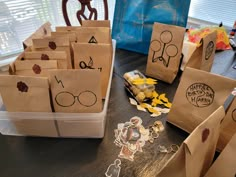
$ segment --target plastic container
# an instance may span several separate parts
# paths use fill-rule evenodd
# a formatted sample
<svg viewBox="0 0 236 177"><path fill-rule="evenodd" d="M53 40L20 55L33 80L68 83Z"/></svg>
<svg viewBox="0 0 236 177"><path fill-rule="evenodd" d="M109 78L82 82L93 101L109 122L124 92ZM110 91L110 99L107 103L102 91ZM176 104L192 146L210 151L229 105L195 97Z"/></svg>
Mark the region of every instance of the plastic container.
<svg viewBox="0 0 236 177"><path fill-rule="evenodd" d="M108 106L111 84L115 55L116 41L114 40L112 41L113 47L113 56L108 87L105 100L103 106L102 112L98 113L63 113L29 112L14 112L0 111L0 133L3 135L26 136L56 137L89 138L100 138L104 137L106 119L106 115ZM2 110L4 106L2 101L0 98L0 110Z"/></svg>

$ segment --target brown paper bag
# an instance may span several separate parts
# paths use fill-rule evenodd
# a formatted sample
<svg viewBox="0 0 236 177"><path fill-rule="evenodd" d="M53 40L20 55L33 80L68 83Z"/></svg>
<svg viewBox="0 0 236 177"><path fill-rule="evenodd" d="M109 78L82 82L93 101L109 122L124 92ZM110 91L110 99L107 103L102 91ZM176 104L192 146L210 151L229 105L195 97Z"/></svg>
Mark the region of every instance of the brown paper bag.
<svg viewBox="0 0 236 177"><path fill-rule="evenodd" d="M32 40L33 39L38 38L42 38L46 36L50 36L51 34L51 24L48 22L47 22L44 24L30 36L23 42L24 48L25 48L29 47L33 45Z"/></svg>
<svg viewBox="0 0 236 177"><path fill-rule="evenodd" d="M223 150L232 137L236 132L236 97L227 111L224 121L222 123L221 129L221 133L219 138L218 145L219 149Z"/></svg>
<svg viewBox="0 0 236 177"><path fill-rule="evenodd" d="M171 83L173 82L176 76L178 71L181 58L182 47L184 38L185 28L176 26L163 24L159 23L154 23L153 28L152 36L150 45L146 70L146 75L159 79L166 82Z"/></svg>
<svg viewBox="0 0 236 177"><path fill-rule="evenodd" d="M83 20L82 22L82 26L85 27L106 27L110 28L110 20Z"/></svg>
<svg viewBox="0 0 236 177"><path fill-rule="evenodd" d="M68 37L58 37L56 38L50 37L42 39L33 39L33 50L38 51L65 51L67 55L67 65L68 69L71 69L72 67L72 62L71 49L69 39Z"/></svg>
<svg viewBox="0 0 236 177"><path fill-rule="evenodd" d="M56 32L72 32L76 31L82 27L80 26L57 26L56 28Z"/></svg>
<svg viewBox="0 0 236 177"><path fill-rule="evenodd" d="M105 98L109 80L111 65L111 60L112 56L111 45L106 44L102 44L94 45L82 43L75 43L74 46L75 56L74 61L74 65L76 69L92 69L99 70L101 73L102 87L102 97Z"/></svg>
<svg viewBox="0 0 236 177"><path fill-rule="evenodd" d="M236 134L234 134L230 141L213 164L206 174L205 177L235 177L236 175L236 138Z"/></svg>
<svg viewBox="0 0 236 177"><path fill-rule="evenodd" d="M55 112L68 112L73 113L80 112L86 113L84 112L90 113L101 112L102 108L101 88L101 84L100 71L96 70L55 70L50 72L50 80L53 102Z"/></svg>
<svg viewBox="0 0 236 177"><path fill-rule="evenodd" d="M184 71L179 85L176 92L172 105L171 109L167 117L167 121L186 131L190 133L204 120L215 110L221 105L223 105L226 99L236 85L236 81L222 76L203 71L187 67Z"/></svg>
<svg viewBox="0 0 236 177"><path fill-rule="evenodd" d="M51 32L51 36L55 38L60 37L67 37L68 36L69 37L69 41L72 42L76 42L77 40L76 33L72 31L63 31L59 32Z"/></svg>
<svg viewBox="0 0 236 177"><path fill-rule="evenodd" d="M167 163L162 169L156 177L202 177L207 171L212 163L215 152L217 140L218 140L220 129L220 123L225 115L225 111L222 105L213 113L195 129L183 143L179 149L176 153Z"/></svg>
<svg viewBox="0 0 236 177"><path fill-rule="evenodd" d="M182 51L183 57L180 69L181 69L183 72L189 59L197 48L197 44L196 43L188 42L190 41L185 41L184 40L183 45Z"/></svg>
<svg viewBox="0 0 236 177"><path fill-rule="evenodd" d="M189 59L186 64L186 67L189 67L206 71L210 71L212 66L215 54L216 45L216 41L217 33L215 30L214 32L210 33L206 36L203 38L202 38L200 46L197 47Z"/></svg>
<svg viewBox="0 0 236 177"><path fill-rule="evenodd" d="M31 51L29 52L24 52L24 59L27 60L42 60L44 61L53 60L57 61L58 67L58 69L67 69L67 55L65 51Z"/></svg>
<svg viewBox="0 0 236 177"><path fill-rule="evenodd" d="M7 111L12 112L51 112L51 109L49 93L49 86L48 79L46 78L25 77L23 76L5 75L1 75L0 78L0 92L3 99L3 102L5 106Z"/></svg>
<svg viewBox="0 0 236 177"><path fill-rule="evenodd" d="M48 74L49 70L55 69L59 68L57 66L57 61L55 60L41 61L43 60L26 60L22 61L16 61L14 62L15 68L15 75L28 76L46 77L50 76Z"/></svg>
<svg viewBox="0 0 236 177"><path fill-rule="evenodd" d="M82 27L77 30L76 29L77 41L79 43L84 43L101 44L111 44L111 37L110 28L104 27Z"/></svg>
<svg viewBox="0 0 236 177"><path fill-rule="evenodd" d="M15 62L10 63L9 66L9 74L14 75L15 75L15 71L16 73L15 68L15 64L13 64L17 61L20 61L25 60L25 53L28 52L32 51L31 48L32 47L27 47L23 52L18 55L15 61Z"/></svg>

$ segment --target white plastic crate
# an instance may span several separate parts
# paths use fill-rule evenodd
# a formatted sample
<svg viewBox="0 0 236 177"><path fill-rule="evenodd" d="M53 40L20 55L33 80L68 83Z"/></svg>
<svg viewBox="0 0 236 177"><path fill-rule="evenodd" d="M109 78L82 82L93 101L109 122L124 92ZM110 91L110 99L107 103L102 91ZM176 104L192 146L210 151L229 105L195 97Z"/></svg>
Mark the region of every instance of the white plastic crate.
<svg viewBox="0 0 236 177"><path fill-rule="evenodd" d="M105 100L103 106L102 112L98 113L61 113L31 112L14 112L0 111L0 132L3 135L26 136L31 136L54 137L72 137L97 138L101 138L104 136L106 119L106 115L108 106L111 84L114 64L115 56L116 41L114 40L112 41L113 47L113 55L109 81L108 87ZM3 106L3 102L0 96L0 110Z"/></svg>

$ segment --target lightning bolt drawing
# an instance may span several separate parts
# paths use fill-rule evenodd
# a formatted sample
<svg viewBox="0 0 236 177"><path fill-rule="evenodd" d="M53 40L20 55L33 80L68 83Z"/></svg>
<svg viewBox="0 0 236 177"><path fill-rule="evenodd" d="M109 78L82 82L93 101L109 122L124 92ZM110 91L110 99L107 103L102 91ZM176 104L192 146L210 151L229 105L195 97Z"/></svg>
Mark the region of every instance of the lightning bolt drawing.
<svg viewBox="0 0 236 177"><path fill-rule="evenodd" d="M60 79L59 81L55 75L55 78L58 84L60 83L64 89L64 87L63 83Z"/></svg>

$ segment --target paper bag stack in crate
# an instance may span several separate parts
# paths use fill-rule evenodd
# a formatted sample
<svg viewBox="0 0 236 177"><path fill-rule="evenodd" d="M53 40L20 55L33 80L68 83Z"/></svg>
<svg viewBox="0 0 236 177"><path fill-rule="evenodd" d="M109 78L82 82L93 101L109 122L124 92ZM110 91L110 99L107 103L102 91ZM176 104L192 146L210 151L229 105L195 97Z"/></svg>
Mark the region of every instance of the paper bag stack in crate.
<svg viewBox="0 0 236 177"><path fill-rule="evenodd" d="M102 98L105 98L109 79L112 60L112 43L110 31L110 21L85 21L85 26L71 27L56 27L56 31L53 33L48 22L42 26L24 42L25 49L10 66L9 71L10 75L0 76L0 92L7 111L16 112L49 112L53 111L58 112L86 112L90 113L102 111Z"/></svg>

